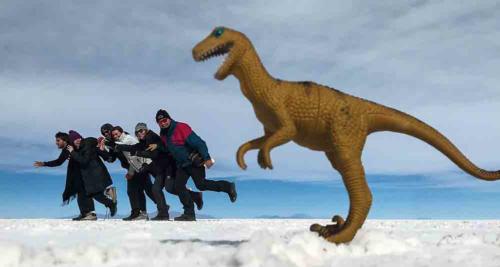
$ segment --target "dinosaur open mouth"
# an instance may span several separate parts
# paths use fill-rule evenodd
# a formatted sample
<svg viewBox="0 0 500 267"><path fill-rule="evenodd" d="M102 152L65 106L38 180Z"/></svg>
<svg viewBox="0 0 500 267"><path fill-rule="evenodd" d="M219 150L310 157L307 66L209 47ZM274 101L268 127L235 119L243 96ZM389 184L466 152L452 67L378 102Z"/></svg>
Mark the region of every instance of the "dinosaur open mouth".
<svg viewBox="0 0 500 267"><path fill-rule="evenodd" d="M228 43L221 44L204 52L196 58L196 61L204 61L213 57L221 56L223 55L228 55L230 51L234 44L233 42L226 42ZM219 70L223 67L226 62L227 57L229 56L225 56L224 59L219 67Z"/></svg>

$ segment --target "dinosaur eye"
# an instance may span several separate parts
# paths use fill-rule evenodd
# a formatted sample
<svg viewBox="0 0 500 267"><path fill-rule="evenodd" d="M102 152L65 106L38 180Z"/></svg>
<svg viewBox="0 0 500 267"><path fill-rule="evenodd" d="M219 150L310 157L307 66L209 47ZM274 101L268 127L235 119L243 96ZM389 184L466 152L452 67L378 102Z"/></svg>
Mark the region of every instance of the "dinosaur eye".
<svg viewBox="0 0 500 267"><path fill-rule="evenodd" d="M213 33L213 34L216 38L220 37L223 33L224 32L224 28L222 27L218 27L220 28L216 28Z"/></svg>

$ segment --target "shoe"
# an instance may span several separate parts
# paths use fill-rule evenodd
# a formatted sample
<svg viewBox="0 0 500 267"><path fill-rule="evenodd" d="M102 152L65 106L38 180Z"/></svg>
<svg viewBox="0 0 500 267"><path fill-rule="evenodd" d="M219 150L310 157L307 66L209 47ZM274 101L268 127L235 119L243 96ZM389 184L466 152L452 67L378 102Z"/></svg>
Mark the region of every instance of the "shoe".
<svg viewBox="0 0 500 267"><path fill-rule="evenodd" d="M146 211L139 211L139 212L138 216L132 219L132 221L145 220L149 220L149 217Z"/></svg>
<svg viewBox="0 0 500 267"><path fill-rule="evenodd" d="M74 218L72 218L73 221L77 221L81 220L84 216L85 215L81 214L80 215Z"/></svg>
<svg viewBox="0 0 500 267"><path fill-rule="evenodd" d="M183 214L179 216L174 218L174 221L196 221L195 215L194 214L192 215L187 214Z"/></svg>
<svg viewBox="0 0 500 267"><path fill-rule="evenodd" d="M169 214L167 213L165 214L159 214L155 217L154 217L149 220L156 221L167 221L171 218L169 218Z"/></svg>
<svg viewBox="0 0 500 267"><path fill-rule="evenodd" d="M110 205L112 206L109 206L110 212L110 216L113 217L116 215L117 211L117 204L118 203L114 202Z"/></svg>
<svg viewBox="0 0 500 267"><path fill-rule="evenodd" d="M97 220L97 216L96 216L95 212L88 212L88 213L84 215L79 215L82 216L78 219L75 218L74 220L77 221L95 221Z"/></svg>
<svg viewBox="0 0 500 267"><path fill-rule="evenodd" d="M147 212L143 211L133 211L129 217L123 218L124 221L132 221L145 220L149 220L149 218Z"/></svg>
<svg viewBox="0 0 500 267"><path fill-rule="evenodd" d="M138 210L132 210L130 215L129 216L122 219L122 220L126 221L130 221L137 217L139 215L140 211Z"/></svg>
<svg viewBox="0 0 500 267"><path fill-rule="evenodd" d="M112 186L114 187L110 187L105 190L105 195L113 201L113 203L116 203L117 201L116 187Z"/></svg>
<svg viewBox="0 0 500 267"><path fill-rule="evenodd" d="M228 193L230 200L230 201L234 203L235 202L237 198L237 194L235 184L233 181L230 186L230 189Z"/></svg>
<svg viewBox="0 0 500 267"><path fill-rule="evenodd" d="M198 210L200 210L202 209L204 204L203 199L203 193L201 192L194 192L194 194L192 194L197 196L193 198L193 200Z"/></svg>

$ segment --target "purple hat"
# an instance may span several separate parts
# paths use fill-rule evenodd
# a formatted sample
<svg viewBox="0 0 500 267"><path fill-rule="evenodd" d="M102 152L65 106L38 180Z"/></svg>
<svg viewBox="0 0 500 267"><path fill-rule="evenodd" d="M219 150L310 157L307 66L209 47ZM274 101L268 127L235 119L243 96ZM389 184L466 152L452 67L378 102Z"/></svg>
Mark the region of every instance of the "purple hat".
<svg viewBox="0 0 500 267"><path fill-rule="evenodd" d="M73 142L78 139L83 139L83 137L77 132L73 130L70 130L69 133L69 139L71 143L75 143Z"/></svg>

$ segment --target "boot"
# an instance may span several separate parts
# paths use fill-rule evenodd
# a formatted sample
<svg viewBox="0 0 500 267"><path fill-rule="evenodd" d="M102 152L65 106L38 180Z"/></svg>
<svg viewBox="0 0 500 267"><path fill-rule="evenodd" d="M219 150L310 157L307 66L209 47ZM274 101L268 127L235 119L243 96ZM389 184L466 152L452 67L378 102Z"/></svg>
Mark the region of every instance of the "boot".
<svg viewBox="0 0 500 267"><path fill-rule="evenodd" d="M140 211L138 211L135 212L128 217L123 219L123 220L130 221L149 220L149 218L147 212L138 210Z"/></svg>
<svg viewBox="0 0 500 267"><path fill-rule="evenodd" d="M193 214L183 214L179 216L174 218L174 221L196 221L195 215Z"/></svg>
<svg viewBox="0 0 500 267"><path fill-rule="evenodd" d="M192 192L191 190L191 196L198 210L200 210L202 209L204 204L203 199L203 193L201 192Z"/></svg>
<svg viewBox="0 0 500 267"><path fill-rule="evenodd" d="M169 216L168 212L166 213L160 213L155 217L151 218L152 221L168 221L170 219Z"/></svg>
<svg viewBox="0 0 500 267"><path fill-rule="evenodd" d="M110 211L110 216L113 217L116 215L117 211L117 202L113 202L109 207Z"/></svg>
<svg viewBox="0 0 500 267"><path fill-rule="evenodd" d="M96 216L95 212L88 212L88 213L82 216L78 221L95 221L97 220L97 216Z"/></svg>
<svg viewBox="0 0 500 267"><path fill-rule="evenodd" d="M149 220L149 217L146 211L139 211L139 213L137 217L131 220L134 220L132 221L143 220Z"/></svg>
<svg viewBox="0 0 500 267"><path fill-rule="evenodd" d="M116 203L117 201L116 187L112 186L114 187L110 187L105 190L105 195L113 201L113 203Z"/></svg>
<svg viewBox="0 0 500 267"><path fill-rule="evenodd" d="M237 194L235 184L233 181L230 185L230 188L228 193L230 200L230 201L234 203L235 202L237 198Z"/></svg>
<svg viewBox="0 0 500 267"><path fill-rule="evenodd" d="M81 214L79 216L72 218L73 221L77 221L81 220L84 216L85 215Z"/></svg>
<svg viewBox="0 0 500 267"><path fill-rule="evenodd" d="M122 219L122 220L126 221L130 221L137 217L138 215L139 217L140 210L132 210L130 215L129 216Z"/></svg>

